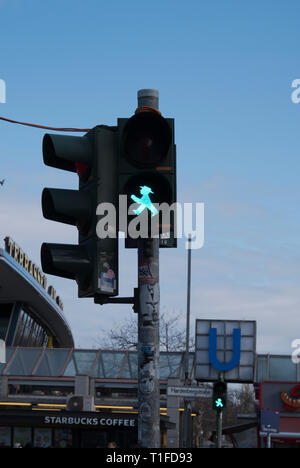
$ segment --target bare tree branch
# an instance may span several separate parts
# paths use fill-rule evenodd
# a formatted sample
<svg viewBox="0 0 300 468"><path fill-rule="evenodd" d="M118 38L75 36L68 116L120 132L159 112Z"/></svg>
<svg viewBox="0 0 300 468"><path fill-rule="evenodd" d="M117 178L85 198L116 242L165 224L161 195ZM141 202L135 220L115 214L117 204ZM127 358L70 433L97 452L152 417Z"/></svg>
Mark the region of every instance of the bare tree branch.
<svg viewBox="0 0 300 468"><path fill-rule="evenodd" d="M96 340L96 344L98 348L125 350L137 349L138 335L138 316L135 314L116 325L108 331L102 329L102 336L99 336ZM160 350L169 352L180 351L184 351L186 346L186 332L185 327L180 324L180 314L176 314L169 312L163 311L160 316ZM190 343L190 350L194 351L194 338L191 336Z"/></svg>

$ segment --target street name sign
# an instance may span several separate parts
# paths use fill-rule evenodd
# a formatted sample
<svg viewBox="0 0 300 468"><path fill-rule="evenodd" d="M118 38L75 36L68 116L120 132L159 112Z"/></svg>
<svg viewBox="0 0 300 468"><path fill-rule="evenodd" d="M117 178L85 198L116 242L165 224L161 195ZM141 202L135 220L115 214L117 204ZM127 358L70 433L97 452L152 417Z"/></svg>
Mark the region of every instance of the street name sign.
<svg viewBox="0 0 300 468"><path fill-rule="evenodd" d="M191 399L198 398L210 398L212 395L212 389L210 388L192 387L185 386L187 387L181 386L171 386L167 388L167 395L169 396L180 397L189 399L190 397Z"/></svg>

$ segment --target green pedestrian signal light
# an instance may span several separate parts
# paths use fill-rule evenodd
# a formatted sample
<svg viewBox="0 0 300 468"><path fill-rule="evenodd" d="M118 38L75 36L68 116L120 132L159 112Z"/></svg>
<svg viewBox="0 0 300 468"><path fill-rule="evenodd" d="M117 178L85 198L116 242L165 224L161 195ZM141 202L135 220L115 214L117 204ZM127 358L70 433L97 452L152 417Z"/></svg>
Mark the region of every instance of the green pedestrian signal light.
<svg viewBox="0 0 300 468"><path fill-rule="evenodd" d="M152 203L149 194L153 194L154 193L151 189L150 187L144 186L140 186L140 193L143 197L139 198L134 195L131 195L131 199L136 203L140 204L140 205L137 210L133 210L136 215L137 215L141 214L146 208L150 211L152 216L158 215L158 211Z"/></svg>
<svg viewBox="0 0 300 468"><path fill-rule="evenodd" d="M217 398L214 403L215 407L218 408L223 408L224 406L224 402L223 404L222 398Z"/></svg>
<svg viewBox="0 0 300 468"><path fill-rule="evenodd" d="M139 107L131 118L118 118L118 136L119 152L118 169L119 195L126 195L128 219L126 230L132 221L137 222L136 218L141 214L143 219L147 219L149 228L146 233L146 237L151 237L151 228L154 227L153 231L160 236L160 247L177 248L175 215L177 198L176 187L176 147L174 139L175 134L173 118L164 118L158 110L150 108ZM130 230L126 231L125 248L137 248L137 238L131 237ZM162 208L165 204L170 207L169 220L162 217Z"/></svg>
<svg viewBox="0 0 300 468"><path fill-rule="evenodd" d="M218 381L214 383L213 388L212 406L214 410L221 411L226 407L227 389L227 383L223 381Z"/></svg>

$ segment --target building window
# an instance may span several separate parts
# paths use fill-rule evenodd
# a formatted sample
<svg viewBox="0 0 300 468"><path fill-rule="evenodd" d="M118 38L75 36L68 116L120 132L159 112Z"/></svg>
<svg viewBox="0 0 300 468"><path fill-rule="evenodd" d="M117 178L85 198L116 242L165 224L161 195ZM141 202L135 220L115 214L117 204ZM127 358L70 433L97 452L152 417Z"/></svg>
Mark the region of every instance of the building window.
<svg viewBox="0 0 300 468"><path fill-rule="evenodd" d="M30 443L31 443L31 432L32 432L30 427L14 427L13 447L18 448L21 444L21 447L26 447L24 446Z"/></svg>
<svg viewBox="0 0 300 468"><path fill-rule="evenodd" d="M22 309L19 318L13 346L34 347L38 347L47 346L48 342L49 336L46 330L39 324L28 314L26 310Z"/></svg>
<svg viewBox="0 0 300 468"><path fill-rule="evenodd" d="M65 429L55 429L54 432L54 448L71 448L72 446L72 430L67 428L63 428Z"/></svg>
<svg viewBox="0 0 300 468"><path fill-rule="evenodd" d="M9 324L10 319L12 310L12 304L0 304L0 339L4 340L5 341Z"/></svg>
<svg viewBox="0 0 300 468"><path fill-rule="evenodd" d="M34 447L39 448L48 448L52 446L52 429L50 428L34 428Z"/></svg>

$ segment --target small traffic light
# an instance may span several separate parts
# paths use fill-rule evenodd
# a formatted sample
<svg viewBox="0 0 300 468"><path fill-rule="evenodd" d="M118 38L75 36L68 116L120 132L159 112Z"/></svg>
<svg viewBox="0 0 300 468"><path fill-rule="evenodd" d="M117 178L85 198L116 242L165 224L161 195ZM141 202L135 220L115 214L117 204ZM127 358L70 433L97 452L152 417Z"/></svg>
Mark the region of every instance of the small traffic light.
<svg viewBox="0 0 300 468"><path fill-rule="evenodd" d="M227 383L223 381L218 381L213 384L213 386L212 405L214 410L221 411L226 408L227 388Z"/></svg>
<svg viewBox="0 0 300 468"><path fill-rule="evenodd" d="M176 147L174 141L174 119L164 118L156 109L146 110L142 107L137 109L135 115L128 119L118 119L119 143L119 195L127 195L127 211L133 203L136 209L129 211L128 223L141 214L148 214L148 236L151 236L150 226L156 226L155 232L160 235L160 247L177 247L177 240L175 235L176 189ZM167 220L163 220L158 206L163 203L173 207ZM136 247L137 243L130 238L130 233L128 228L126 247Z"/></svg>
<svg viewBox="0 0 300 468"><path fill-rule="evenodd" d="M44 188L42 195L42 204L43 216L48 219L76 226L78 230L78 245L43 243L41 249L41 260L43 271L49 274L76 280L78 284L78 297L92 297L98 295L114 296L118 294L118 216L115 217L113 226L107 226L107 232L115 232L115 236L99 237L96 230L97 224L103 217L104 213L97 215L97 208L100 203L110 203L117 207L118 203L117 167L118 161L116 127L97 126L81 137L46 134L43 140L43 158L46 165L66 171L77 172L79 179L79 190Z"/></svg>

